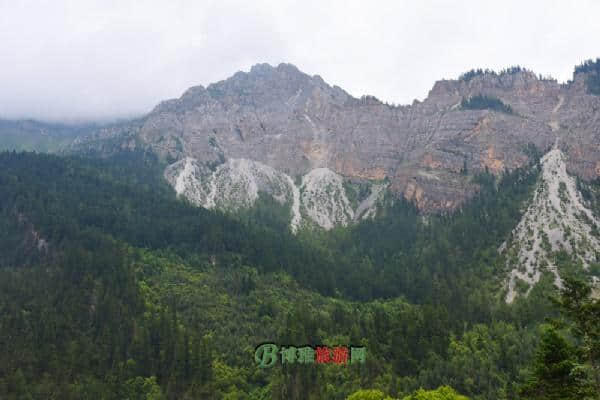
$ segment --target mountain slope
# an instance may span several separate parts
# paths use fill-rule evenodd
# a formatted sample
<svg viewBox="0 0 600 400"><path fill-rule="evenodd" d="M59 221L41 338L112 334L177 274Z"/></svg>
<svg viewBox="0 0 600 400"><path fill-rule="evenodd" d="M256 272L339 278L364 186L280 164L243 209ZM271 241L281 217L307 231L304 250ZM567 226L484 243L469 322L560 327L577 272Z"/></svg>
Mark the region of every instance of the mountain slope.
<svg viewBox="0 0 600 400"><path fill-rule="evenodd" d="M97 130L98 126L87 124L71 125L52 123L47 123L30 120L20 120L16 121L6 120L0 120L0 150L32 151L47 152L57 152L61 149L70 144L76 137L88 134Z"/></svg>
<svg viewBox="0 0 600 400"><path fill-rule="evenodd" d="M195 159L188 157L165 168L165 177L179 196L183 196L192 203L208 209L216 208L222 210L235 211L253 206L261 193L269 194L278 202L290 209L289 224L293 232L297 232L298 228L309 223L314 223L325 229L330 229L336 226L345 226L357 219L375 215L377 205L382 199L382 194L385 184L368 184L369 192L366 198L360 200L354 208L347 196L346 187L342 177L327 168L317 168L302 177L299 185L288 175L259 162L245 159L229 159L224 163L219 165L213 170Z"/></svg>
<svg viewBox="0 0 600 400"><path fill-rule="evenodd" d="M542 273L547 272L553 275L555 286L563 287L557 261L561 253L570 255L574 264L586 271L590 269L590 263L599 263L600 247L599 221L585 204L577 188L575 179L566 172L566 155L556 148L548 152L541 160L542 174L526 212L517 226L513 231L510 239L501 246L501 250L507 254L507 264L513 268L510 272L506 300L509 304L518 295L517 286L527 285L525 294L529 294L534 285L540 280ZM598 276L592 278L598 281Z"/></svg>
<svg viewBox="0 0 600 400"><path fill-rule="evenodd" d="M0 152L0 394L1 398L156 398L343 399L359 388L374 388L400 398L418 388L450 384L475 400L517 398L524 370L533 355L541 322L557 315L547 299L553 280L571 275L598 276L596 216L600 203L600 190L590 190L584 200L576 177L594 178L598 100L586 87L585 71L579 71L570 85L559 85L517 68L497 73L475 71L455 81L437 82L426 102L395 108L371 98L356 99L288 65L261 65L207 88L193 87L179 99L163 103L145 118L103 128L93 138L76 141L77 157ZM366 365L284 365L265 372L254 365L254 347L263 341L289 345L366 345L368 356ZM579 357L573 369L583 379L593 367ZM556 144L537 164L536 146L542 150ZM299 229L312 223L327 229ZM81 154L101 154L102 158L82 158Z"/></svg>
<svg viewBox="0 0 600 400"><path fill-rule="evenodd" d="M360 387L375 387L400 396L421 387L433 387L452 382L460 391L481 398L496 398L515 384L519 370L530 357L534 331L520 319L522 307L539 307L534 299L506 309L496 293L500 288L494 278L501 259L495 251L499 237L504 237L519 217L515 206L522 202L536 171L518 170L498 182L488 173L477 178L483 190L462 212L451 216L431 216L425 223L413 205L400 201L383 209L385 213L343 229L302 231L295 235L270 225L262 215L227 215L181 202L162 178L163 166L149 153L123 153L105 160L7 152L0 155L0 227L0 256L0 396L10 398L97 398L118 399L163 394L168 398L208 398L343 399ZM253 347L263 342L341 345L366 344L369 356L366 366L312 366L308 369L276 367L264 372L254 366ZM35 253L39 257L20 257L5 250L13 248L18 253ZM486 370L478 367L482 352L490 365ZM47 250L36 249L36 237L47 242ZM463 351L474 341L486 350ZM476 385L469 383L473 376L481 377ZM303 185L308 192L312 186L305 178Z"/></svg>
<svg viewBox="0 0 600 400"><path fill-rule="evenodd" d="M577 68L573 82L562 85L553 80L541 78L529 71L516 67L497 73L489 71L472 71L455 80L437 81L425 101L399 107L387 105L372 97L354 98L340 88L328 85L318 76L309 76L288 63L275 67L260 63L246 73L240 72L226 80L209 85L192 87L179 98L163 102L144 118L112 127L76 144L75 151L108 153L124 148L148 148L171 164L190 157L211 170L229 160L251 160L288 176L294 181L323 167L342 177L344 182L382 184L396 197L404 197L425 211L443 211L457 208L477 192L478 188L468 177L486 169L497 175L528 164L530 144L542 150L548 149L556 142L568 154L567 169L581 178L594 179L600 172L600 150L596 127L600 120L600 98L587 90L589 70ZM352 218L342 196L335 203L336 210L346 210L320 226L339 225ZM234 204L224 204L225 208L238 207ZM277 187L266 191L277 192Z"/></svg>

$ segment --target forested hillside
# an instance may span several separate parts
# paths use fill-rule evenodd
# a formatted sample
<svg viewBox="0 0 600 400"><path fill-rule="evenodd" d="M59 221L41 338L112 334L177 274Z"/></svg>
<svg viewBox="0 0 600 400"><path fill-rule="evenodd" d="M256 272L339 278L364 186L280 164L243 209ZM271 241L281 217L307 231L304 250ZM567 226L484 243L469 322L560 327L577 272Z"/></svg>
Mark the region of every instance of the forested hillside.
<svg viewBox="0 0 600 400"><path fill-rule="evenodd" d="M252 209L233 215L205 210L177 198L162 176L164 166L148 153L125 152L108 159L63 158L30 153L0 152L0 399L289 399L402 398L461 398L455 392L474 399L551 398L574 392L580 398L594 398L593 380L598 364L598 303L588 300L590 288L575 281L555 305L547 296L553 292L551 277L544 277L528 296L506 306L503 300L504 261L497 249L517 223L539 172L538 155L532 155L532 164L497 178L487 172L472 178L481 187L477 195L457 213L424 216L409 202L389 198L383 215L348 228L306 229L293 236L287 225L287 209L264 197ZM298 345L359 345L367 347L367 362L359 365L285 365L261 370L254 362L254 347L265 342ZM554 353L564 358L549 360Z"/></svg>
<svg viewBox="0 0 600 400"><path fill-rule="evenodd" d="M54 123L49 123L32 120L8 120L0 119L0 151L13 150L47 152L57 152L73 141L77 136L84 135L99 128L99 125L89 124L73 124L73 125Z"/></svg>

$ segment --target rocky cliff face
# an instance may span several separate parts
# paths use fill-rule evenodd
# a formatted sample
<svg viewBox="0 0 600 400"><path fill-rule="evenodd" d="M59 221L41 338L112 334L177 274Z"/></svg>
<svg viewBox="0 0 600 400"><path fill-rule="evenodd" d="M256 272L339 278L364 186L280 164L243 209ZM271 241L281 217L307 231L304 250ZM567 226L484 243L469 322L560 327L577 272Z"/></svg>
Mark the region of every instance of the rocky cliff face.
<svg viewBox="0 0 600 400"><path fill-rule="evenodd" d="M425 101L398 107L387 105L372 97L354 98L340 88L328 85L318 76L308 76L287 63L274 67L262 64L207 87L192 87L179 98L161 103L146 118L97 134L94 141L85 140L78 143L79 148L100 147L106 149L139 146L149 148L173 164L165 174L179 192L203 206L234 207L251 204L255 190L264 191L289 202L293 210L325 227L354 220L359 204L350 205L343 183L367 184L375 191L386 190L415 202L423 211L441 211L455 209L477 190L467 175L486 169L496 174L524 165L528 160L526 149L529 142L546 151L555 143L567 154L568 171L587 179L600 176L600 97L586 93L585 74L575 74L573 82L563 86L552 80L538 78L529 71L513 69L500 73L487 72L467 74L462 79L437 81ZM478 95L492 96L512 108L511 113L485 109L463 109L461 100ZM335 201L327 205L321 184L327 185Z"/></svg>

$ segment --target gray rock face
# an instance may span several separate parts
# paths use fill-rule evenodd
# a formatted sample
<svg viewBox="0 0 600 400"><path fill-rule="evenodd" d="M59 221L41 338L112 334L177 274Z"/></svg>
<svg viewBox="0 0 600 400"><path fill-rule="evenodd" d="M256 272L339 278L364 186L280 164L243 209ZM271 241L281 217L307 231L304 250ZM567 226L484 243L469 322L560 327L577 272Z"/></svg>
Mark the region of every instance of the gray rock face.
<svg viewBox="0 0 600 400"><path fill-rule="evenodd" d="M276 67L261 63L246 73L240 71L229 79L203 87L191 87L180 98L163 102L144 118L96 136L96 142L82 141L78 146L104 146L108 149L139 146L151 149L164 158L173 162L190 157L213 169L229 160L243 159L256 161L295 179L321 168L329 169L349 181L390 183L387 187L397 195L414 201L421 210L430 211L454 209L478 189L461 171L466 161L469 174L486 169L496 174L524 165L528 160L525 148L529 142L546 151L555 143L569 155L568 171L588 179L600 176L600 98L586 93L583 74L577 74L569 85L560 85L556 81L538 78L531 72L520 70L497 74L485 73L461 80L444 80L436 83L425 101L398 107L387 105L372 97L354 98L339 87L330 86L319 77L306 75L292 65L282 64ZM496 97L515 110L510 114L489 110L462 110L460 104L462 99L479 94Z"/></svg>

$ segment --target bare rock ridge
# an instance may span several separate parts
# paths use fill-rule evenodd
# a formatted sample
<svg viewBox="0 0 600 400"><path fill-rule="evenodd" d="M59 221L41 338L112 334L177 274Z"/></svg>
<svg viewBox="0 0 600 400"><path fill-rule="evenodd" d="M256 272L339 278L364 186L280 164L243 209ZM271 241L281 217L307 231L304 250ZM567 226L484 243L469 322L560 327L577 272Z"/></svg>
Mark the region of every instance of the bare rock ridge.
<svg viewBox="0 0 600 400"><path fill-rule="evenodd" d="M528 163L526 147L531 143L541 149L549 149L556 142L567 155L567 171L586 179L600 176L600 97L589 93L586 87L586 72L576 73L572 82L561 84L520 68L512 68L501 72L473 71L456 80L437 81L426 99L408 106L389 106L370 96L354 98L339 87L327 85L319 76L309 76L290 64L258 64L248 72L239 72L224 81L188 89L180 98L163 102L144 118L99 132L94 138L80 141L77 148L105 151L126 147L148 148L172 164L164 173L178 192L204 207L233 208L252 205L258 191L266 192L290 205L295 227L302 221L310 220L325 228L354 221L361 215L376 213L377 199L387 191L411 200L423 211L451 210L459 206L477 190L468 175L486 169L496 174ZM348 182L369 185L372 203L367 207L352 203L346 188ZM478 96L485 96L507 106L502 110L486 107L465 107L464 100Z"/></svg>

